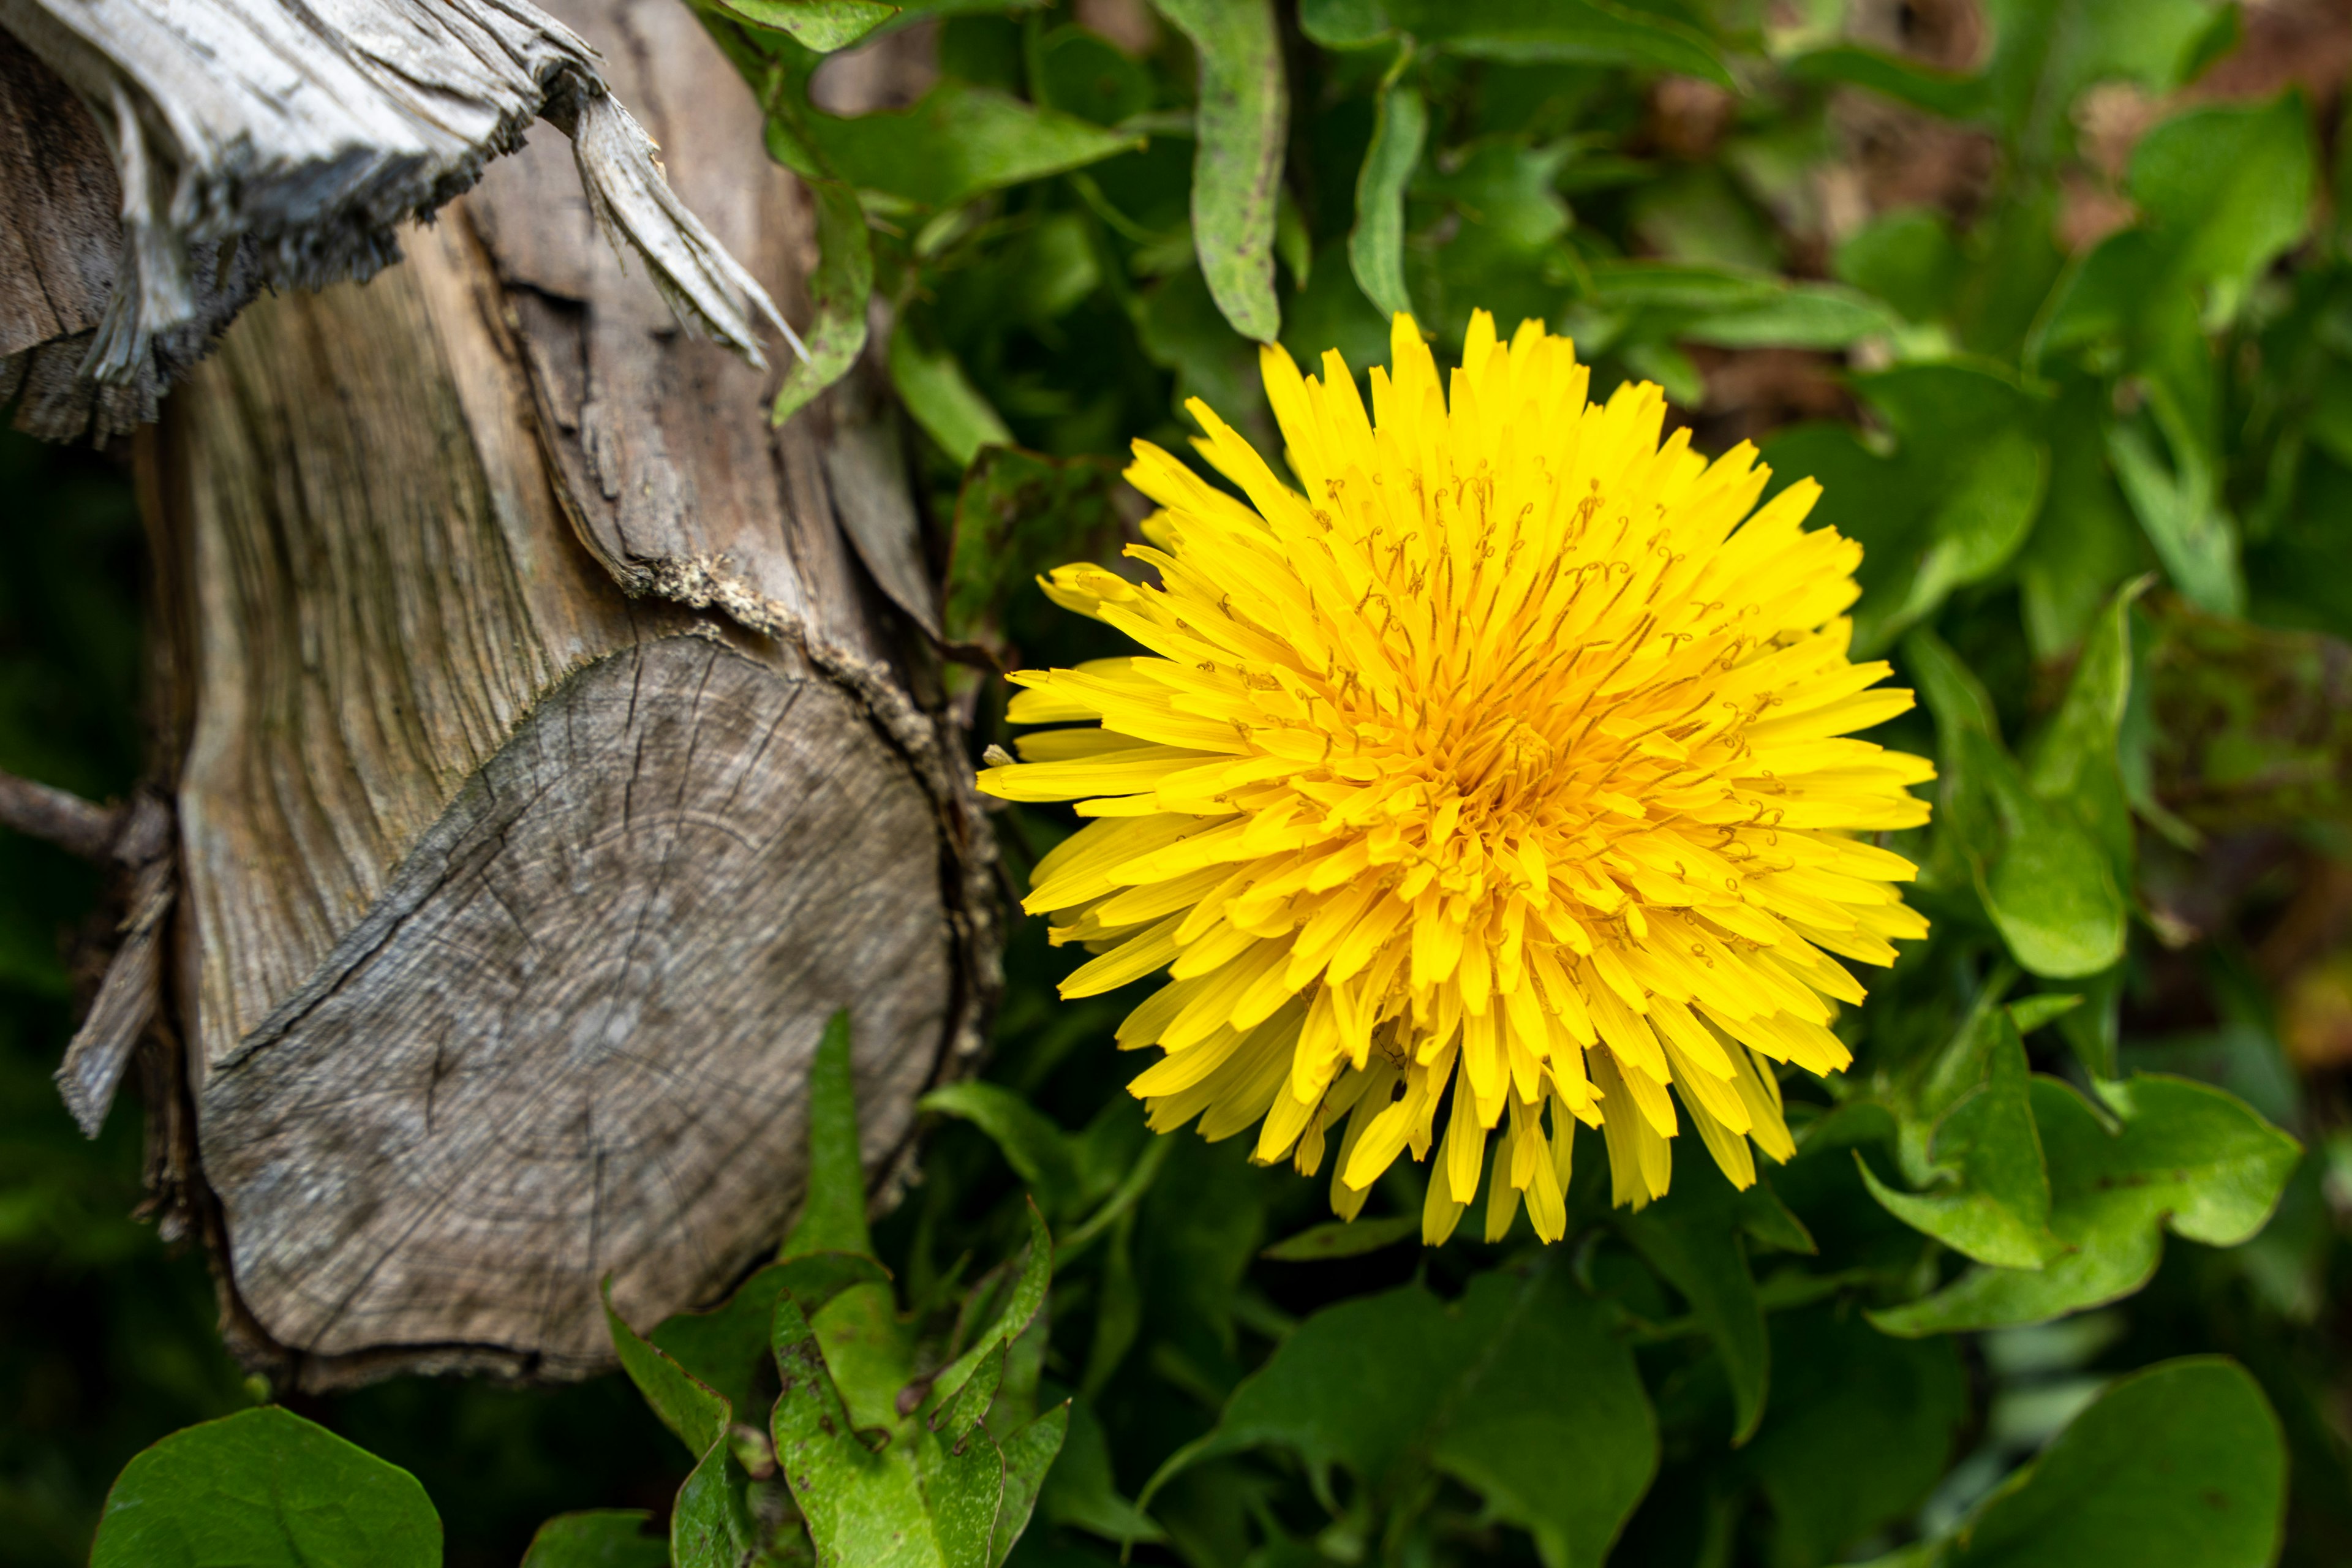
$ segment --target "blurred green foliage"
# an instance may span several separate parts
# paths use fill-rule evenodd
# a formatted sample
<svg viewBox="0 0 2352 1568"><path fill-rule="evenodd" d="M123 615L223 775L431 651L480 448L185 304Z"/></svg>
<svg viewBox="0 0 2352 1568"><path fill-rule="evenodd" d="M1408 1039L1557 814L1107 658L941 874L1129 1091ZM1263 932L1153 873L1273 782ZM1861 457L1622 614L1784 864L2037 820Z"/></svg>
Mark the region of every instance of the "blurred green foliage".
<svg viewBox="0 0 2352 1568"><path fill-rule="evenodd" d="M2352 27L2326 9L2172 0L1167 0L1131 4L696 0L766 109L770 152L809 182L818 219L811 356L778 396L785 417L849 364L880 319L948 562L947 634L973 665L1066 664L1123 651L1102 628L1052 611L1028 579L1064 558L1111 559L1133 512L1112 475L1129 439L1180 445L1194 395L1270 447L1253 340L1376 363L1401 308L1450 349L1476 307L1573 332L1601 395L1626 377L1662 382L1707 451L1756 439L1779 476L1827 487L1816 516L1865 544L1857 651L1893 658L1923 703L1876 737L1938 758L1935 823L1896 837L1934 926L1839 1024L1858 1059L1837 1081L1786 1083L1799 1155L1741 1194L1685 1157L1672 1196L1637 1216L1610 1212L1595 1159L1580 1163L1566 1242L1416 1245L1420 1173L1391 1170L1354 1226L1328 1225L1319 1190L1225 1143L1150 1137L1109 1037L1127 998L1055 999L1069 959L1016 924L995 1051L982 1080L935 1093L921 1184L877 1227L824 1209L721 1313L614 1333L658 1423L617 1377L554 1394L397 1384L301 1410L422 1479L463 1563L653 1563L793 1562L1307 1564L2252 1564L2352 1560L2352 255L2341 220L2335 83L2308 78ZM47 1091L73 990L57 934L88 920L93 882L38 847L6 841L0 911L5 1393L30 1415L0 1438L0 1508L33 1562L77 1560L109 1479L141 1444L249 1400L211 1335L202 1273L121 1217L137 1199L130 1116L83 1146ZM136 768L136 538L119 474L10 438L0 476L34 520L0 596L0 764L102 795ZM828 111L823 57L864 40L937 65L913 104L856 117ZM1016 806L996 818L1014 883L1072 821ZM975 748L1003 739L1000 687L971 675Z"/></svg>

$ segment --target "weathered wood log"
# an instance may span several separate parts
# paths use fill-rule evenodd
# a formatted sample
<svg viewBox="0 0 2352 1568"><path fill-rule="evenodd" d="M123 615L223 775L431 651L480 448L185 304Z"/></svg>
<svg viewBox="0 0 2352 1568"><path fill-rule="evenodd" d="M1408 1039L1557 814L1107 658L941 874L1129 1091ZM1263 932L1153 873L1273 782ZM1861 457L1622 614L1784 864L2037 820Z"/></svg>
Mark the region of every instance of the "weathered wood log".
<svg viewBox="0 0 2352 1568"><path fill-rule="evenodd" d="M410 260L357 283L257 300L171 397L140 458L170 685L157 747L178 815L179 896L152 922L170 977L162 1029L184 1052L165 1072L161 1171L217 1251L231 1339L250 1363L311 1389L413 1369L572 1376L609 1363L596 1282L639 1322L714 1299L774 1243L799 1195L805 1062L828 1016L850 1009L868 1164L879 1174L906 1152L918 1094L976 1049L995 981L992 857L940 700L929 640L931 577L889 404L862 372L780 432L766 426L761 373L680 331L662 293L597 239L599 198L543 135L404 244ZM644 112L682 198L760 289L793 301L812 246L804 197L764 156L751 96L677 0L572 0L563 18L602 51L599 82Z"/></svg>
<svg viewBox="0 0 2352 1568"><path fill-rule="evenodd" d="M615 99L583 40L527 0L0 0L0 206L13 232L0 241L0 402L29 384L19 423L48 439L68 439L88 426L99 438L154 417L155 401L259 290L367 278L398 258L398 226L438 210L542 117L571 139L579 184L605 236L638 253L679 321L761 363L753 317L793 336L769 298L676 197L655 163L653 142Z"/></svg>
<svg viewBox="0 0 2352 1568"><path fill-rule="evenodd" d="M121 245L120 184L97 120L62 79L0 24L0 405L20 398L17 426L50 439L68 439L94 426L100 437L152 418L157 390L152 378L127 386L87 382L79 374L113 289Z"/></svg>

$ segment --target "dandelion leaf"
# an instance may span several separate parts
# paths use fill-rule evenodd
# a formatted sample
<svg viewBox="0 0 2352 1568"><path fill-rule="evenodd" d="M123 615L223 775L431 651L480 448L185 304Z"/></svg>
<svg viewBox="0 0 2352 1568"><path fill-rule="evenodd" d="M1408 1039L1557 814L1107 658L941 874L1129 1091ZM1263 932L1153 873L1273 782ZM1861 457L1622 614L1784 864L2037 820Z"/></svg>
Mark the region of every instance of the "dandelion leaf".
<svg viewBox="0 0 2352 1568"><path fill-rule="evenodd" d="M1993 1492L1942 1556L1942 1568L2052 1568L2094 1562L2130 1563L2137 1568L2265 1568L2279 1552L2285 1500L2286 1453L2280 1423L2255 1381L2233 1361L2197 1355L2166 1362L2117 1382L2073 1420L2039 1458Z"/></svg>
<svg viewBox="0 0 2352 1568"><path fill-rule="evenodd" d="M2067 1248L2036 1271L1979 1265L1925 1300L1870 1314L1873 1321L1890 1333L1915 1335L2042 1322L2129 1295L2146 1284L2159 1261L2165 1230L2210 1246L2236 1246L2258 1233L2272 1213L2300 1155L2299 1144L2234 1097L2218 1089L2166 1075L2140 1074L2104 1089L2105 1110L2120 1124L2112 1132L2097 1109L2068 1084L2042 1077L2031 1084L2034 1119L2048 1162L2051 1193L2050 1229Z"/></svg>
<svg viewBox="0 0 2352 1568"><path fill-rule="evenodd" d="M1452 1306L1417 1286L1341 1302L1311 1317L1233 1394L1214 1432L1173 1456L1146 1489L1143 1500L1183 1470L1216 1457L1266 1445L1288 1448L1312 1467L1343 1465L1368 1489L1400 1489L1431 1468L1478 1490L1495 1516L1528 1531L1549 1568L1601 1562L1655 1472L1658 1458L1656 1423L1629 1353L1612 1330L1606 1307L1584 1295L1549 1258L1528 1271L1481 1274Z"/></svg>
<svg viewBox="0 0 2352 1568"><path fill-rule="evenodd" d="M293 1568L315 1563L367 1563L391 1568L431 1568L441 1561L441 1523L421 1486L407 1473L284 1408L266 1405L176 1432L134 1457L110 1490L89 1559L94 1568L142 1568L168 1563L234 1563L257 1568Z"/></svg>

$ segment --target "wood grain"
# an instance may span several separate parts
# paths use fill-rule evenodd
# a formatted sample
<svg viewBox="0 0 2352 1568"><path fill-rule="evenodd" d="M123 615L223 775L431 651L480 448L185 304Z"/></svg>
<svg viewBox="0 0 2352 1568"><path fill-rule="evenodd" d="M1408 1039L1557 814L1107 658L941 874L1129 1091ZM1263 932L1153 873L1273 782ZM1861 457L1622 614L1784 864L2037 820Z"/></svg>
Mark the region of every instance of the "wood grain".
<svg viewBox="0 0 2352 1568"><path fill-rule="evenodd" d="M117 931L118 942L99 988L54 1077L66 1107L86 1136L98 1137L131 1058L153 1024L162 1005L166 923L177 895L172 812L156 795L143 789L128 807L110 814L117 826L108 837L107 858L115 863L127 887L127 906Z"/></svg>
<svg viewBox="0 0 2352 1568"><path fill-rule="evenodd" d="M110 432L152 417L155 401L258 291L367 279L399 258L399 227L439 210L542 120L570 140L573 186L604 240L633 252L677 323L765 366L756 321L793 337L772 300L668 186L646 132L608 89L595 56L572 31L524 0L0 0L0 210L21 232L0 241L0 400L29 389L19 423L49 439Z"/></svg>
<svg viewBox="0 0 2352 1568"><path fill-rule="evenodd" d="M154 418L160 389L152 374L126 384L100 385L80 375L114 285L121 238L121 186L100 128L83 102L52 69L4 28L0 28L0 406L16 400L17 426L48 439L71 439L94 426L100 437Z"/></svg>
<svg viewBox="0 0 2352 1568"><path fill-rule="evenodd" d="M827 1015L850 1007L867 1162L879 1181L909 1150L915 1098L975 1051L996 984L994 861L917 614L931 595L891 406L867 372L781 433L766 426L762 379L721 348L680 334L646 279L588 244L575 185L530 174L535 149L405 243L410 260L371 282L257 301L170 401L144 472L173 649L163 740L176 783L182 886L171 929L169 1034L180 1040L192 1131L160 1177L219 1253L232 1339L249 1362L299 1387L329 1388L405 1369L569 1377L610 1363L593 1286L607 1272L633 1321L712 1301L774 1244L798 1204L804 1064ZM764 160L748 93L674 0L578 0L562 10L624 72L687 192L775 295L793 299L810 221L799 192Z"/></svg>
<svg viewBox="0 0 2352 1568"><path fill-rule="evenodd" d="M393 868L515 730L541 695L572 669L646 636L686 630L686 616L627 602L575 547L540 469L516 382L481 311L496 303L469 279L457 234L416 235L412 263L370 285L262 301L174 399L168 438L184 461L181 582L198 633L193 728L179 780L182 833L193 931L194 1081L237 1046L382 897Z"/></svg>
<svg viewBox="0 0 2352 1568"><path fill-rule="evenodd" d="M594 235L589 205L562 168L562 144L544 136L490 169L466 211L494 262L519 321L541 430L575 526L595 557L628 590L724 608L735 620L788 638L803 634L872 662L889 660L857 598L856 563L838 527L825 453L884 441L895 413L836 397L777 436L756 413L771 383L746 364L676 340L661 303ZM676 26L677 0L592 0L562 7L563 17L597 48L614 91L636 103L663 147L681 197L703 214L711 232L796 312L811 238L802 194L789 174L761 156L762 117L735 69L699 29ZM879 476L878 489L901 500L909 538L915 526L900 460Z"/></svg>
<svg viewBox="0 0 2352 1568"><path fill-rule="evenodd" d="M949 934L938 913L932 816L919 790L835 686L797 679L701 637L649 642L585 668L551 692L406 858L380 901L308 980L215 1068L198 1100L207 1177L224 1203L237 1285L278 1338L320 1357L364 1356L389 1343L425 1345L436 1363L489 1364L546 1374L603 1366L610 1348L593 1307L597 1279L612 1271L623 1315L646 1322L719 1289L768 1248L802 1173L805 1067L831 1010L854 1005L866 1154L877 1166L898 1144L933 1068L950 998Z"/></svg>
<svg viewBox="0 0 2352 1568"><path fill-rule="evenodd" d="M11 175L0 181L0 359L49 340L86 332L97 325L113 280L121 190L97 123L64 83L14 37L0 31L0 167Z"/></svg>

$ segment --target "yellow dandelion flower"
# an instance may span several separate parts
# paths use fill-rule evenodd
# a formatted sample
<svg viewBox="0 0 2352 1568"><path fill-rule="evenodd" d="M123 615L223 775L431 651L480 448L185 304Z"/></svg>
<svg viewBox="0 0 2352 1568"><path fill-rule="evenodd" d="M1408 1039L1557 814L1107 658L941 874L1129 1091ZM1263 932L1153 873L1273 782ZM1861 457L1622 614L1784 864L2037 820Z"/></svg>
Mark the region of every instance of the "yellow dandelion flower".
<svg viewBox="0 0 2352 1568"><path fill-rule="evenodd" d="M1631 384L1595 405L1571 344L1530 321L1506 345L1478 312L1446 394L1416 325L1395 319L1390 369L1370 371L1371 417L1336 353L1307 380L1279 348L1264 352L1264 379L1297 489L1198 400L1199 453L1247 498L1246 505L1143 441L1127 478L1160 506L1129 554L1158 571L1155 587L1086 564L1053 572L1048 595L1132 637L1148 654L1015 675L1014 721L1072 725L1032 733L979 786L1013 802L1072 801L1089 823L1039 862L1025 906L1096 955L1060 987L1066 997L1104 993L1166 969L1169 980L1119 1026L1118 1044L1164 1053L1131 1086L1162 1132L1194 1120L1212 1140L1259 1125L1256 1156L1316 1173L1339 1128L1331 1201L1349 1219L1400 1152L1431 1153L1423 1237L1444 1240L1477 1189L1494 1142L1486 1232L1499 1239L1525 1200L1538 1237L1560 1237L1575 1122L1602 1129L1617 1201L1638 1206L1666 1192L1680 1110L1733 1183L1754 1181L1751 1144L1778 1161L1792 1154L1773 1063L1828 1074L1851 1059L1829 1024L1864 992L1834 955L1883 965L1927 926L1895 889L1914 866L1859 836L1923 823L1929 763L1847 736L1909 708L1910 692L1874 688L1890 666L1848 658L1858 544L1801 524L1820 490L1806 479L1757 507L1769 475L1746 444L1711 462L1668 437L1660 388Z"/></svg>

